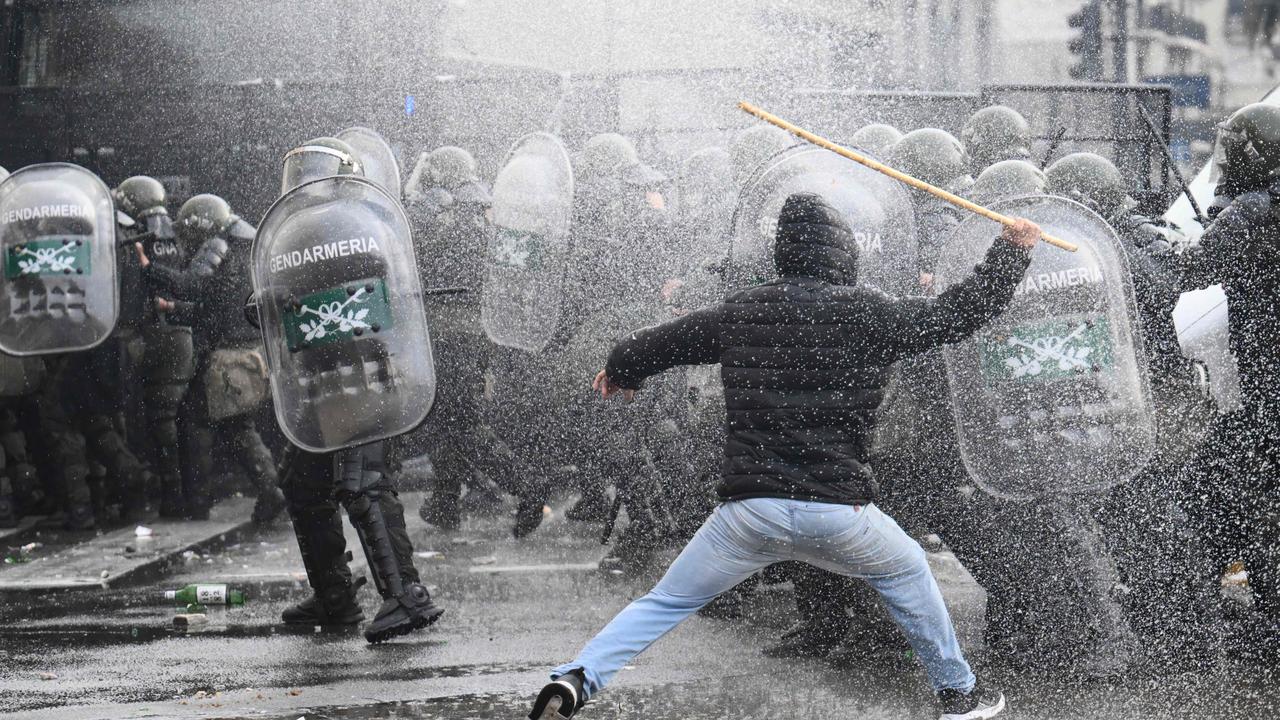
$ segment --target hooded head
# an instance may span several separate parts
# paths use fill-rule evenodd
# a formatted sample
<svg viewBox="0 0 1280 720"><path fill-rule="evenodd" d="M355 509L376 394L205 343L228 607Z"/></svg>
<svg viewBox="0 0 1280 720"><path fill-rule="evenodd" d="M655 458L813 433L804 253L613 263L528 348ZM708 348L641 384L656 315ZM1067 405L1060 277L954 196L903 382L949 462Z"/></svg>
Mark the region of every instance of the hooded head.
<svg viewBox="0 0 1280 720"><path fill-rule="evenodd" d="M843 216L819 195L812 193L796 193L787 198L779 215L774 253L775 265L781 277L809 277L833 284L850 285L857 283L858 248L849 227Z"/></svg>

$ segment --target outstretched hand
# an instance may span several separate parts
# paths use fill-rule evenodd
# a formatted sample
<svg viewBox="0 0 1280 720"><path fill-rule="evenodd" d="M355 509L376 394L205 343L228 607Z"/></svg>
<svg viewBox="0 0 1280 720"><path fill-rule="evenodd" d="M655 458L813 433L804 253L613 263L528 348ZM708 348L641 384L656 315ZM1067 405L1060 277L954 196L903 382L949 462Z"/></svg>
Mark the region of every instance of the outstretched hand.
<svg viewBox="0 0 1280 720"><path fill-rule="evenodd" d="M595 377L592 383L593 390L598 391L603 399L607 399L617 394L621 393L625 400L632 401L634 398L636 390L623 388L612 380L607 374L605 370L601 370Z"/></svg>

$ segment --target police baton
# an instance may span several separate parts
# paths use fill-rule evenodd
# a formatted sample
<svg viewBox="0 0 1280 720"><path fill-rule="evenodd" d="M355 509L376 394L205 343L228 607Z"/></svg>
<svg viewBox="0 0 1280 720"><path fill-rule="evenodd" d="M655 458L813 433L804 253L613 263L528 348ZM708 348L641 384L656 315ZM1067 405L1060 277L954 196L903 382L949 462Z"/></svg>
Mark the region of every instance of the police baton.
<svg viewBox="0 0 1280 720"><path fill-rule="evenodd" d="M802 139L934 196L960 208L1007 226L1012 226L1015 220L885 165L877 161L838 145L744 101L738 104L739 108L756 117L780 128ZM1077 252L1077 245L1043 232L1042 239L1047 243L1070 252Z"/></svg>

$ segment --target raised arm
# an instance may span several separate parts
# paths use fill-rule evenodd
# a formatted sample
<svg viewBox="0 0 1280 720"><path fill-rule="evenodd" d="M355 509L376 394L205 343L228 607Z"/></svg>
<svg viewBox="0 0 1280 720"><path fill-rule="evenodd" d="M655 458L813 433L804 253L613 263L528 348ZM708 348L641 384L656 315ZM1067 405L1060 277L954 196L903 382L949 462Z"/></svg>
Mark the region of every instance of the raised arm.
<svg viewBox="0 0 1280 720"><path fill-rule="evenodd" d="M874 346L881 348L886 355L883 360L890 362L967 338L1002 312L1011 299L1030 262L1030 249L1040 237L1041 231L1035 224L1022 219L998 238L971 275L962 282L949 288L936 297L912 297L888 301L883 321L875 324L872 331L879 336Z"/></svg>

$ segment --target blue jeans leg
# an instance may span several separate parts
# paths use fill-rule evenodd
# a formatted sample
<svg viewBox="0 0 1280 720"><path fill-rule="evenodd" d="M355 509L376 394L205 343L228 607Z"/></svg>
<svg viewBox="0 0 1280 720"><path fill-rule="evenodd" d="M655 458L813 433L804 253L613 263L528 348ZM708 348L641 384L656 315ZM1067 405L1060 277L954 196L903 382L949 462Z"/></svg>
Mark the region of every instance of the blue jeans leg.
<svg viewBox="0 0 1280 720"><path fill-rule="evenodd" d="M587 697L597 693L609 683L619 670L658 639L700 608L765 566L784 558L779 556L786 548L786 516L780 505L747 501L722 504L703 525L672 564L660 582L646 595L627 606L586 645L575 660L551 671L553 678L579 668L585 674Z"/></svg>
<svg viewBox="0 0 1280 720"><path fill-rule="evenodd" d="M817 566L840 574L862 578L879 593L891 615L910 643L925 669L933 690L956 689L968 692L975 685L975 679L959 645L951 619L922 548L891 519L872 504L859 511L849 507L840 512L852 513L846 531L834 530L839 520L830 510L819 516L802 512L798 514L798 531L804 535L807 515L814 518L809 524L818 533L797 539L797 557Z"/></svg>

